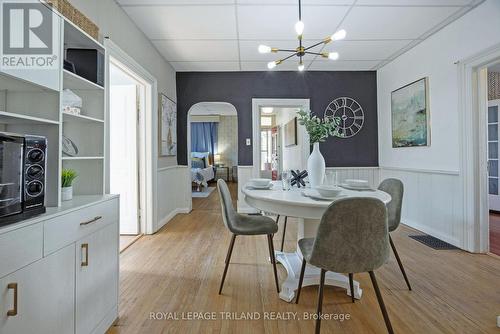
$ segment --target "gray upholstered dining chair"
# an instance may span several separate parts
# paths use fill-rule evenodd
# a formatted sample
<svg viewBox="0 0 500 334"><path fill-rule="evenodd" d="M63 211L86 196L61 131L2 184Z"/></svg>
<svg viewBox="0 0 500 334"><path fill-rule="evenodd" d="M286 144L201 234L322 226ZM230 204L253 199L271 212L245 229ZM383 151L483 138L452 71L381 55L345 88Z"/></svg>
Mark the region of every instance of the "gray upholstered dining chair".
<svg viewBox="0 0 500 334"><path fill-rule="evenodd" d="M389 256L389 243L387 209L383 202L374 198L347 198L333 202L327 209L323 215L318 229L316 238L309 238L301 239L298 243L303 259L296 299L296 303L298 303L302 286L306 262L321 269L317 309L318 318L316 322L316 333L320 333L323 294L325 277L327 271L342 273L350 273L350 287L353 292L352 273L368 272L370 276L389 334L394 332L381 294L373 271L385 263Z"/></svg>
<svg viewBox="0 0 500 334"><path fill-rule="evenodd" d="M276 264L276 261L272 239L273 234L278 231L278 227L275 221L269 217L261 216L257 216L241 215L234 210L230 193L227 184L222 178L217 181L217 186L221 205L222 215L224 224L230 231L233 234L226 257L224 270L219 290L219 294L221 294L224 282L229 265L236 236L241 235L266 235L267 237L270 256L274 272L274 277L277 291L279 294L279 287Z"/></svg>
<svg viewBox="0 0 500 334"><path fill-rule="evenodd" d="M402 202L403 198L404 188L402 181L393 178L389 178L384 180L379 186L378 189L387 193L391 195L392 199L387 205L388 215L388 226L389 232L392 232L398 228L400 224L401 218ZM409 290L412 291L411 286L408 278L405 271L402 263L390 234L389 235L389 239L391 247L394 253L400 269L402 273L407 285Z"/></svg>

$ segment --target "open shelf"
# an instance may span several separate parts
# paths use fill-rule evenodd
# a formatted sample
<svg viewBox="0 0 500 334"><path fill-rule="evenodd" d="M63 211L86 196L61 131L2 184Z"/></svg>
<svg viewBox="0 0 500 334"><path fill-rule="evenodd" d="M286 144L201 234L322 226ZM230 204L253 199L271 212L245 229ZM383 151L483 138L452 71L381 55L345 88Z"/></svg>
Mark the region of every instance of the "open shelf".
<svg viewBox="0 0 500 334"><path fill-rule="evenodd" d="M59 125L58 121L51 120L44 118L40 118L22 114L5 112L6 111L0 111L0 124L36 124L40 123L47 124Z"/></svg>
<svg viewBox="0 0 500 334"><path fill-rule="evenodd" d="M64 120L62 121L66 121L83 122L89 122L104 123L104 120L103 120L96 118L83 115L76 115L68 113L63 112L63 116Z"/></svg>
<svg viewBox="0 0 500 334"><path fill-rule="evenodd" d="M89 156L71 157L65 156L61 158L63 159L61 160L66 161L70 161L87 160L102 160L105 158L102 156Z"/></svg>
<svg viewBox="0 0 500 334"><path fill-rule="evenodd" d="M82 77L78 75L67 70L63 70L63 85L64 89L81 90L104 90L104 87L101 86Z"/></svg>

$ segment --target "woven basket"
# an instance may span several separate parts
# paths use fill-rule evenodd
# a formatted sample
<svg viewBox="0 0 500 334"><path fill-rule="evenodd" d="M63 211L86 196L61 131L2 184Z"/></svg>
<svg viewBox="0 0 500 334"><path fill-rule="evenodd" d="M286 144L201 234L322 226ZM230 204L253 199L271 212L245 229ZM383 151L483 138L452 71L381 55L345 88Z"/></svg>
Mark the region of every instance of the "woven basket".
<svg viewBox="0 0 500 334"><path fill-rule="evenodd" d="M47 3L52 6L69 20L79 27L84 31L97 40L99 33L99 28L88 18L76 8L70 4L68 0L47 0Z"/></svg>

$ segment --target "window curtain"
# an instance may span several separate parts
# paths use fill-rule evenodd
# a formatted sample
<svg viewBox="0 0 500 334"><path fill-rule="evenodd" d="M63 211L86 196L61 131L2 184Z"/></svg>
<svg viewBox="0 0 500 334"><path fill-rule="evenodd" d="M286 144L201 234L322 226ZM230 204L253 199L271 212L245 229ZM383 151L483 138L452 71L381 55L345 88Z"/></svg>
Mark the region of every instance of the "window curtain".
<svg viewBox="0 0 500 334"><path fill-rule="evenodd" d="M217 153L218 129L218 122L192 122L191 125L191 152L209 152L212 156Z"/></svg>

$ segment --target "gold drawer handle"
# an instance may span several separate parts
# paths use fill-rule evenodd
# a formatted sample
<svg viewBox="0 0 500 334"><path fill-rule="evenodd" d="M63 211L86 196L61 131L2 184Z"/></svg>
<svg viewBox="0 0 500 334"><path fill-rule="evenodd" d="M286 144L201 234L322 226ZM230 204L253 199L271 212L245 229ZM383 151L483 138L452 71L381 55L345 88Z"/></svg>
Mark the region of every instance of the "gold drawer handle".
<svg viewBox="0 0 500 334"><path fill-rule="evenodd" d="M84 243L86 244L82 244L81 247L83 249L85 249L85 261L83 261L81 262L81 266L84 267L88 266L88 250L89 246L88 243Z"/></svg>
<svg viewBox="0 0 500 334"><path fill-rule="evenodd" d="M18 284L16 283L9 283L7 286L8 289L12 289L14 290L13 299L13 308L12 310L8 310L7 315L8 316L16 316L18 312Z"/></svg>
<svg viewBox="0 0 500 334"><path fill-rule="evenodd" d="M80 225L81 226L83 226L88 225L97 221L103 218L101 217L103 216L98 216L94 217L94 218L90 220L85 222L81 222Z"/></svg>

